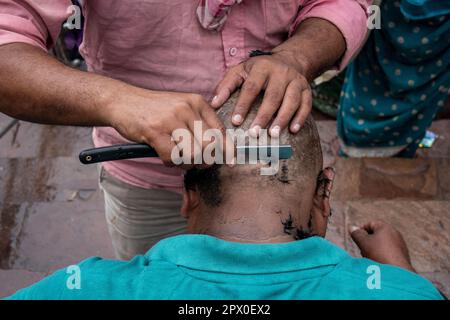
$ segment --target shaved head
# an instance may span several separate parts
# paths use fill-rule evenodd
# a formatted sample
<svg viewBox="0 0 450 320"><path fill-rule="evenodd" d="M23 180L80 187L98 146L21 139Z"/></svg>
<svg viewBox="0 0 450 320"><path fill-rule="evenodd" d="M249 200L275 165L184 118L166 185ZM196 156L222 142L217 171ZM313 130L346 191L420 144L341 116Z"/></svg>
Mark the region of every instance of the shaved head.
<svg viewBox="0 0 450 320"><path fill-rule="evenodd" d="M254 243L284 242L303 239L313 235L325 235L329 211L328 194L324 190L330 185L322 170L322 154L318 132L313 120L310 116L299 132L294 135L285 130L280 135L279 144L290 144L293 149L293 156L287 160L280 160L278 172L274 175L261 175L261 170L271 165L266 163L250 164L238 164L232 167L225 165L214 165L206 169L192 169L185 174L185 188L181 212L188 220L188 233L207 234L231 241ZM231 124L231 117L239 92L236 92L217 113L228 129L236 128ZM240 128L245 130L249 129L262 102L261 96L256 99L251 111Z"/></svg>
<svg viewBox="0 0 450 320"><path fill-rule="evenodd" d="M311 199L316 186L317 177L322 168L323 162L320 140L317 129L312 117L309 117L298 134L291 134L287 129L280 134L280 144L287 144L293 147L293 155L289 160L280 160L280 167L277 173L272 176L261 175L260 170L263 165L237 165L231 168L223 165L218 165L205 169L193 169L187 172L185 179L185 186L190 189L195 188L199 191L207 206L217 206L224 205L233 194L233 190L245 191L250 190L270 189L279 199L283 199L287 192L294 193L298 196L303 194ZM236 103L239 92L233 94L230 98L217 113L227 129L237 128L231 122L232 112ZM249 130L252 123L262 102L262 94L256 100L244 123L238 128Z"/></svg>

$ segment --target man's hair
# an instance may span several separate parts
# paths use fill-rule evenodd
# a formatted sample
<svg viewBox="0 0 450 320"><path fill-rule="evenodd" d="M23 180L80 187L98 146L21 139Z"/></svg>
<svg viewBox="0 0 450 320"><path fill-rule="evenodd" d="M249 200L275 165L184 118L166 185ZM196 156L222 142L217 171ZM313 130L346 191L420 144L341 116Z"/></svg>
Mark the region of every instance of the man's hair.
<svg viewBox="0 0 450 320"><path fill-rule="evenodd" d="M288 160L281 160L278 173L273 176L268 176L260 175L259 170L247 170L251 165L237 165L230 169L236 176L231 180L234 188L244 187L253 187L261 186L265 188L271 188L282 197L284 192L282 186L283 185L291 184L298 188L299 193L303 189L309 186L315 188L316 179L322 169L323 161L319 135L313 119L310 115L298 134L291 134L288 129L284 130L280 136L280 144L288 144L292 146L293 150L293 156ZM186 190L193 190L199 192L204 204L210 207L219 207L223 201L225 189L221 177L222 165L214 165L204 169L199 169L195 168L187 171L184 177L184 185ZM239 92L235 92L218 112L219 118L223 121L226 128L229 129L235 128L231 122L231 115L237 100ZM260 95L254 103L245 121L240 127L241 129L248 130L254 119L262 101L262 95Z"/></svg>
<svg viewBox="0 0 450 320"><path fill-rule="evenodd" d="M202 198L205 204L211 207L217 207L221 204L220 183L219 171L220 165L215 165L212 166L205 169L198 169L194 168L187 171L184 177L184 185L186 190L197 190Z"/></svg>

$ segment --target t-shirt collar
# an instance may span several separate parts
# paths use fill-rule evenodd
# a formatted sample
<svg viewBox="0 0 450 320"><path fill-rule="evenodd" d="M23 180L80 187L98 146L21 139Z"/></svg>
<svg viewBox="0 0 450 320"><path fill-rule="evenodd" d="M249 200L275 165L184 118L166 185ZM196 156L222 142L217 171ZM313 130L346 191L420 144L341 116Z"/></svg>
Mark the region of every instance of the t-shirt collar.
<svg viewBox="0 0 450 320"><path fill-rule="evenodd" d="M349 257L348 253L323 238L315 237L293 242L272 244L247 244L227 241L207 235L181 235L162 240L147 253L146 257L151 260L160 260L191 269L212 272L221 272L241 274L256 274L273 273L297 271L325 266L336 265L344 259Z"/></svg>

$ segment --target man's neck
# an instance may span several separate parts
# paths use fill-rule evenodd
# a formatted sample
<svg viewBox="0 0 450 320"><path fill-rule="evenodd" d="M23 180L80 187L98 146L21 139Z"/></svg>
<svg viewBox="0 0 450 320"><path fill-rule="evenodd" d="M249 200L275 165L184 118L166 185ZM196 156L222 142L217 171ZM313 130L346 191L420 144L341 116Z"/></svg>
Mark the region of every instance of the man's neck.
<svg viewBox="0 0 450 320"><path fill-rule="evenodd" d="M299 233L307 234L307 222L303 223L299 222L298 214L293 214L291 210L280 206L261 203L258 204L246 202L240 204L239 210L234 206L222 206L218 208L210 208L201 213L194 225L189 229L194 233L206 234L229 241L245 243L281 243L299 240ZM221 208L227 208L226 210Z"/></svg>

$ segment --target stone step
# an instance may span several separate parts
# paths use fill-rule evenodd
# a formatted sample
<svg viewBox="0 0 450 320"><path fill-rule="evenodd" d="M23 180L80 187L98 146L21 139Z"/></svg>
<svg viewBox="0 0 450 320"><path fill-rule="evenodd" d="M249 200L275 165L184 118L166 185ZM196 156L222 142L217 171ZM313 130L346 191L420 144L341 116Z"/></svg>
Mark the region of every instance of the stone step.
<svg viewBox="0 0 450 320"><path fill-rule="evenodd" d="M391 158L387 159L379 158L352 159L348 158L337 158L334 164L336 171L336 177L332 197L337 200L374 199L399 199L450 200L450 159L442 158L423 158L409 159Z"/></svg>
<svg viewBox="0 0 450 320"><path fill-rule="evenodd" d="M112 248L107 228L103 205L103 198L100 191L96 191L89 200L84 200L79 198L66 202L24 202L19 205L9 205L3 207L1 213L0 262L0 269L22 269L45 273L79 262L91 256L101 256L107 258L113 258Z"/></svg>
<svg viewBox="0 0 450 320"><path fill-rule="evenodd" d="M88 198L90 193L95 192L98 188L97 166L86 166L81 164L76 157L58 157L54 158L0 158L0 202L12 204L20 204L24 202L63 202L70 201L78 197L82 198Z"/></svg>

